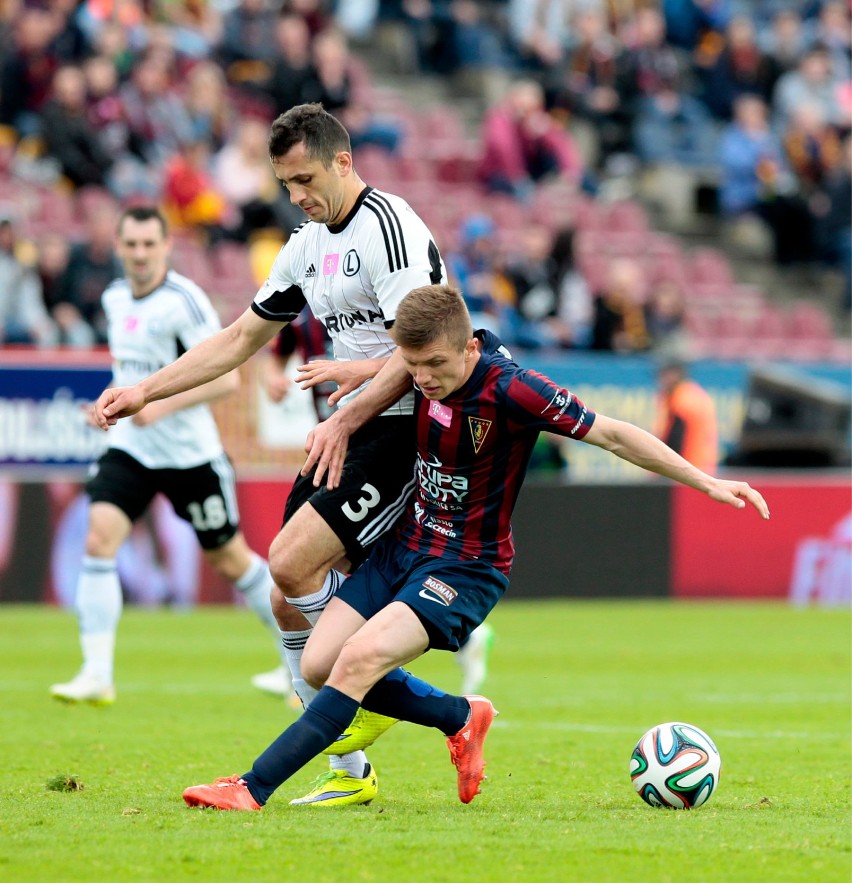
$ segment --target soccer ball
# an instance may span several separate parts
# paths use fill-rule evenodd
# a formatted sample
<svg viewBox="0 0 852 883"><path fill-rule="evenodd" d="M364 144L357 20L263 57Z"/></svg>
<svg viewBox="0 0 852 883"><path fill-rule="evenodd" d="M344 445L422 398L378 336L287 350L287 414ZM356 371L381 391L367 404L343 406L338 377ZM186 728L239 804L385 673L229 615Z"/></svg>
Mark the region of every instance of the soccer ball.
<svg viewBox="0 0 852 883"><path fill-rule="evenodd" d="M696 808L707 801L718 785L722 760L715 745L707 734L695 726L680 722L669 722L654 727L645 733L634 748L630 763L630 774L634 787L641 798L651 806L684 809Z"/></svg>

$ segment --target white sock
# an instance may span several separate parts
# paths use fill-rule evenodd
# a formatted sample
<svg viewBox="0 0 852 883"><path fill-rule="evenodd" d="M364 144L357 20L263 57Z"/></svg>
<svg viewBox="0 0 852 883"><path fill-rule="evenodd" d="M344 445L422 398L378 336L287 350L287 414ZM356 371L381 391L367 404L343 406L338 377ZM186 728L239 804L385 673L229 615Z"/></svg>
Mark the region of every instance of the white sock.
<svg viewBox="0 0 852 883"><path fill-rule="evenodd" d="M365 778L369 771L369 765L367 757L364 751L359 750L346 754L337 756L333 755L329 757L331 769L342 769L346 770L348 774L354 778Z"/></svg>
<svg viewBox="0 0 852 883"><path fill-rule="evenodd" d="M272 632L275 640L276 649L280 656L282 665L287 666L287 660L285 651L279 640L279 629L271 605L270 594L274 584L268 568L268 563L256 553L252 552L249 566L242 576L237 579L234 584L244 597L248 606L253 610L258 617Z"/></svg>
<svg viewBox="0 0 852 883"><path fill-rule="evenodd" d="M76 607L79 621L80 641L83 658L83 672L95 676L107 684L112 684L113 677L115 637L122 610L122 594L115 559L98 558L86 555L83 559L83 564L77 588Z"/></svg>
<svg viewBox="0 0 852 883"><path fill-rule="evenodd" d="M305 645L313 629L308 629L301 631L287 631L281 630L281 640L286 663L290 671L293 689L301 701L305 709L319 692L309 685L304 680L301 675L300 663Z"/></svg>
<svg viewBox="0 0 852 883"><path fill-rule="evenodd" d="M327 574L320 590L313 594L297 598L286 597L286 601L293 607L301 612L312 626L316 625L320 615L333 596L341 582L345 579L345 575L332 569Z"/></svg>

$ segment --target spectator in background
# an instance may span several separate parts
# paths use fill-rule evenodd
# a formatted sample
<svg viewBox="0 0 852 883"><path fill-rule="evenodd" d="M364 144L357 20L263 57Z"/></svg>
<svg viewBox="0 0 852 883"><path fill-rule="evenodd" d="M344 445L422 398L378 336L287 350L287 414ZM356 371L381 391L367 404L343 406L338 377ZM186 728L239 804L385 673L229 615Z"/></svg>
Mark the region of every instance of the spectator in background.
<svg viewBox="0 0 852 883"><path fill-rule="evenodd" d="M812 23L811 37L814 42L824 46L831 57L831 64L838 76L848 76L849 67L852 62L852 11L847 3L839 2L839 0L830 0L822 3L817 21Z"/></svg>
<svg viewBox="0 0 852 883"><path fill-rule="evenodd" d="M87 119L97 133L102 146L113 160L107 178L107 187L118 199L127 199L139 196L158 199L161 185L161 170L144 162L143 145L133 136L119 91L118 71L113 59L106 55L94 55L85 62L84 69L87 91Z"/></svg>
<svg viewBox="0 0 852 883"><path fill-rule="evenodd" d="M668 40L672 45L691 51L697 47L701 39L710 34L723 32L728 22L730 12L728 0L662 0L662 9L665 16Z"/></svg>
<svg viewBox="0 0 852 883"><path fill-rule="evenodd" d="M271 64L276 55L275 36L276 14L265 0L242 0L224 15L221 42L219 46L219 57L231 82L238 82L247 79L257 79L257 72L251 73L248 67L256 66L258 62L263 66ZM245 65L241 73L240 64Z"/></svg>
<svg viewBox="0 0 852 883"><path fill-rule="evenodd" d="M91 347L96 341L94 329L85 321L76 305L68 301L66 290L67 271L70 254L70 246L66 237L58 233L49 233L42 236L37 245L37 255L35 270L41 284L43 302L55 324L58 334L57 342L69 346L83 348Z"/></svg>
<svg viewBox="0 0 852 883"><path fill-rule="evenodd" d="M836 267L843 273L842 308L847 312L852 310L852 136L847 135L843 141L835 164L825 171L819 183L810 195L808 204L813 226L816 257L829 266Z"/></svg>
<svg viewBox="0 0 852 883"><path fill-rule="evenodd" d="M503 273L503 262L495 241L496 225L488 216L474 215L467 218L461 225L457 239L458 249L445 255L448 274L459 286L464 293L464 298L477 326L497 331L505 325L507 311L512 309L513 292Z"/></svg>
<svg viewBox="0 0 852 883"><path fill-rule="evenodd" d="M778 80L773 97L773 116L777 130L782 131L789 123L795 108L804 104L811 104L821 109L824 119L832 125L842 128L848 128L851 122L844 114L839 99L839 79L832 70L830 55L824 46L817 45L809 49L801 59L797 68L785 74Z"/></svg>
<svg viewBox="0 0 852 883"><path fill-rule="evenodd" d="M372 144L395 153L401 138L401 132L398 126L390 120L376 117L370 112L364 95L363 78L360 83L345 35L341 31L329 28L315 37L312 50L313 74L304 82L302 103L321 103L325 109L338 118L349 131L353 149Z"/></svg>
<svg viewBox="0 0 852 883"><path fill-rule="evenodd" d="M276 56L268 77L261 90L270 98L275 117L281 114L302 102L306 84L313 74L311 51L311 35L304 17L290 13L282 15L278 20L275 27Z"/></svg>
<svg viewBox="0 0 852 883"><path fill-rule="evenodd" d="M663 279L652 286L645 309L645 321L651 348L660 353L684 352L688 343L688 338L685 323L685 315L686 307L683 292L677 283L669 279Z"/></svg>
<svg viewBox="0 0 852 883"><path fill-rule="evenodd" d="M8 212L0 215L0 232L5 245L0 251L0 344L33 344L41 346L54 345L57 341L56 327L50 318L43 302L41 284L35 271L21 262L15 255L15 219Z"/></svg>
<svg viewBox="0 0 852 883"><path fill-rule="evenodd" d="M210 168L211 163L209 145L203 137L196 137L181 146L180 150L169 162L166 168L163 189L163 211L174 230L203 230L208 245L213 246L224 237L224 229L228 222L226 202L215 187Z"/></svg>
<svg viewBox="0 0 852 883"><path fill-rule="evenodd" d="M56 33L55 20L49 10L36 6L25 6L14 23L13 34L14 42L12 51L0 63L0 123L14 127L21 136L35 135L40 131L40 112L49 98L54 76L60 65L60 60L52 45Z"/></svg>
<svg viewBox="0 0 852 883"><path fill-rule="evenodd" d="M602 9L595 7L582 7L575 17L577 38L570 50L567 60L558 70L556 80L553 85L554 105L588 121L595 127L602 161L614 154L630 152L631 144L632 110L637 85L631 69L631 61L620 42L608 30L606 17Z"/></svg>
<svg viewBox="0 0 852 883"><path fill-rule="evenodd" d="M233 123L232 111L227 92L227 84L221 68L213 62L203 61L192 66L186 77L186 86L183 101L189 120L193 138L206 141L213 153L220 149L228 139Z"/></svg>
<svg viewBox="0 0 852 883"><path fill-rule="evenodd" d="M718 135L711 116L703 104L679 86L677 80L661 80L656 91L641 98L638 103L634 128L634 142L636 153L645 165L674 164L691 167L714 167L718 153Z"/></svg>
<svg viewBox="0 0 852 883"><path fill-rule="evenodd" d="M91 48L88 37L78 21L76 14L79 4L78 0L52 0L48 5L50 12L54 18L55 37L52 42L52 48L63 63L70 63L79 64L90 54Z"/></svg>
<svg viewBox="0 0 852 883"><path fill-rule="evenodd" d="M604 288L595 293L594 308L594 319L590 350L625 353L638 352L647 349L650 343L644 312L646 281L640 263L630 258L616 258L609 263Z"/></svg>
<svg viewBox="0 0 852 883"><path fill-rule="evenodd" d="M521 238L519 255L508 261L505 270L505 277L514 290L515 309L507 312L512 323L511 335L507 335L507 342L527 348L552 347L569 347L571 343L571 331L563 323L559 315L559 293L556 284L556 268L552 256L553 237L549 229L543 225L532 223L524 228Z"/></svg>
<svg viewBox="0 0 852 883"><path fill-rule="evenodd" d="M769 83L770 95L774 94L775 87L781 76L797 67L807 45L807 40L800 14L794 9L781 9L772 20L771 28L766 30L762 36L758 32L758 39L766 56L769 69Z"/></svg>
<svg viewBox="0 0 852 883"><path fill-rule="evenodd" d="M168 25L173 35L176 50L182 56L196 60L208 58L222 38L222 24L221 15L215 4L204 0L173 0L169 2L156 4L158 13Z"/></svg>
<svg viewBox="0 0 852 883"><path fill-rule="evenodd" d="M230 230L229 235L241 241L247 241L253 232L265 228L279 228L285 231L291 230L306 218L299 206L293 206L275 177L269 160L268 143L269 126L264 120L245 118L238 122L232 137L215 158L212 167L212 178L215 189L235 208L239 216L235 227Z"/></svg>
<svg viewBox="0 0 852 883"><path fill-rule="evenodd" d="M89 185L105 186L112 162L112 158L101 141L99 135L87 118L85 76L79 67L69 65L59 69L54 76L51 98L44 107L42 113L42 135L47 152L59 162L63 176L76 188Z"/></svg>
<svg viewBox="0 0 852 883"><path fill-rule="evenodd" d="M136 60L135 50L131 46L131 35L116 22L111 21L105 23L99 30L95 38L94 54L103 55L112 60L122 81L129 77Z"/></svg>
<svg viewBox="0 0 852 883"><path fill-rule="evenodd" d="M676 51L666 42L665 21L660 10L654 7L642 7L636 11L633 38L627 50L630 68L635 78L637 91L640 96L653 96L680 79L680 64Z"/></svg>
<svg viewBox="0 0 852 883"><path fill-rule="evenodd" d="M114 250L115 220L115 209L111 204L105 203L91 208L86 219L86 239L72 246L66 275L65 298L68 303L74 306L86 322L93 328L98 343L107 343L106 322L101 303L101 294L109 283L122 275L122 268Z"/></svg>
<svg viewBox="0 0 852 883"><path fill-rule="evenodd" d="M658 389L657 416L654 434L696 467L713 476L717 472L719 455L718 428L715 408L712 398L702 387L688 377L685 363L680 358L672 357L661 360L657 370Z"/></svg>
<svg viewBox="0 0 852 883"><path fill-rule="evenodd" d="M577 5L571 0L538 0L534 3L527 0L508 0L508 26L511 42L524 67L545 71L555 68L563 62L572 36L572 16Z"/></svg>
<svg viewBox="0 0 852 883"><path fill-rule="evenodd" d="M130 81L123 86L120 93L133 142L139 154L148 165L155 168L162 168L172 156L178 152L181 145L191 140L192 124L183 103L172 86L168 66L160 55L147 53L141 57L133 68Z"/></svg>
<svg viewBox="0 0 852 883"><path fill-rule="evenodd" d="M789 124L781 137L786 159L791 169L796 176L800 189L805 197L821 184L827 172L838 164L841 150L839 137L835 129L828 124L819 105L805 103L794 108Z"/></svg>
<svg viewBox="0 0 852 883"><path fill-rule="evenodd" d="M801 202L797 197L794 180L786 164L781 145L769 126L767 106L758 96L742 95L735 101L734 120L723 132L720 145L720 165L721 179L719 193L720 205L723 215L730 218L751 214L761 218L772 230L776 262L789 263L806 258L810 250L807 223Z"/></svg>
<svg viewBox="0 0 852 883"><path fill-rule="evenodd" d="M754 23L746 17L734 17L729 24L723 39L719 35L703 40L693 56L701 88L701 98L714 116L721 120L731 120L734 102L738 96L746 93L759 95L764 101L769 101L772 84L772 65L757 44Z"/></svg>
<svg viewBox="0 0 852 883"><path fill-rule="evenodd" d="M543 89L533 80L520 80L511 85L504 99L486 113L481 135L483 152L479 167L479 178L490 191L508 193L520 199L529 198L537 182L548 176L566 178L575 183L581 180L583 172L581 155L570 136L545 110Z"/></svg>
<svg viewBox="0 0 852 883"><path fill-rule="evenodd" d="M550 256L553 275L552 283L558 295L558 316L562 325L566 328L571 348L585 349L590 345L594 313L593 298L588 284L584 276L577 270L574 251L575 233L570 227L559 231L554 238Z"/></svg>

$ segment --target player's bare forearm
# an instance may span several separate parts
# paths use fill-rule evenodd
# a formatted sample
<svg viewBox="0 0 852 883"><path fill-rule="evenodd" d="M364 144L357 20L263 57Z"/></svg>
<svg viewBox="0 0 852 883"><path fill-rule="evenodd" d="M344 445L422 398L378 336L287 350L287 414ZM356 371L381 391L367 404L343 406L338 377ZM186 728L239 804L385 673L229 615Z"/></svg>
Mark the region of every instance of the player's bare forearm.
<svg viewBox="0 0 852 883"><path fill-rule="evenodd" d="M326 475L329 489L336 488L339 484L348 444L348 440L352 433L396 402L411 388L412 378L396 350L362 393L314 429L307 438L305 448L307 457L301 473L306 476L316 464L314 485L318 487Z"/></svg>
<svg viewBox="0 0 852 883"><path fill-rule="evenodd" d="M583 440L606 450L635 465L705 493L712 499L742 509L748 504L752 505L764 519L769 519L769 508L761 494L745 482L725 480L710 475L694 466L656 437L634 425L598 414L592 427Z"/></svg>
<svg viewBox="0 0 852 883"><path fill-rule="evenodd" d="M234 370L198 387L174 395L166 399L150 403L134 417L134 421L143 425L149 424L184 409L201 404L208 404L232 394L238 390L240 383L239 372Z"/></svg>
<svg viewBox="0 0 852 883"><path fill-rule="evenodd" d="M148 403L166 398L196 388L232 371L265 345L284 324L263 320L248 309L231 325L195 346L174 362L148 377L133 387L117 388L105 391L94 406L95 421L104 430L115 423L117 419L135 414Z"/></svg>

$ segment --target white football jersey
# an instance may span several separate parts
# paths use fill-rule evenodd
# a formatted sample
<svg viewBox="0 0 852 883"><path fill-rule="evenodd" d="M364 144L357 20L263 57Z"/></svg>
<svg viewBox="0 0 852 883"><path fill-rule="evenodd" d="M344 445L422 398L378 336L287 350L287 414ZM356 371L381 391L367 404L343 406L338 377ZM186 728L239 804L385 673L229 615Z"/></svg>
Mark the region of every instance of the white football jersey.
<svg viewBox="0 0 852 883"><path fill-rule="evenodd" d="M173 362L184 352L221 329L221 323L205 292L191 280L170 269L162 285L144 297L135 299L127 279L118 279L109 285L101 298L108 324L108 340L113 363L113 383L117 386L131 386L163 367ZM131 418L123 418L108 431L108 446L124 451L148 468L188 468L211 461L223 452L218 430L207 404L198 404L171 414L147 426L137 426Z"/></svg>
<svg viewBox="0 0 852 883"><path fill-rule="evenodd" d="M403 198L367 186L346 219L336 226L307 221L295 230L278 255L268 277L254 299L252 310L265 320L290 322L296 318L306 303L328 331L336 360L347 361L389 356L395 348L388 329L392 326L400 300L414 288L447 282L443 263L430 231ZM410 414L413 410L413 394L408 394L384 413L389 414ZM358 394L366 384L346 397L343 402Z"/></svg>

